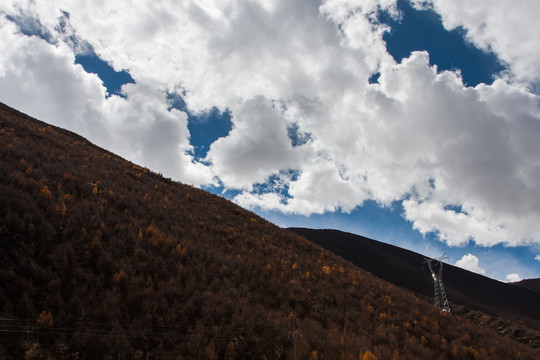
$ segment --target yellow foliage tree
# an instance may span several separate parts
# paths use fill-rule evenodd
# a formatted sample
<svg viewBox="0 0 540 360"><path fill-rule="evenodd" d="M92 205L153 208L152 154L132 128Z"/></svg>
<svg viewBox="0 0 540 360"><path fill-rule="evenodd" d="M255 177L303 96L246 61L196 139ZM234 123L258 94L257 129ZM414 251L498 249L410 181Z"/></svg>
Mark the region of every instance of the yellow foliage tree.
<svg viewBox="0 0 540 360"><path fill-rule="evenodd" d="M208 360L217 360L219 357L217 351L216 353L215 345L213 340L211 340L207 347L206 347L204 352Z"/></svg>
<svg viewBox="0 0 540 360"><path fill-rule="evenodd" d="M324 265L322 269L322 270L325 274L329 274L331 273L331 269L330 266L326 265Z"/></svg>
<svg viewBox="0 0 540 360"><path fill-rule="evenodd" d="M224 358L226 360L232 360L236 359L236 356L235 349L233 341L229 341L225 351Z"/></svg>
<svg viewBox="0 0 540 360"><path fill-rule="evenodd" d="M59 200L57 203L56 207L56 211L62 215L64 216L66 214L67 210L66 206L63 200Z"/></svg>
<svg viewBox="0 0 540 360"><path fill-rule="evenodd" d="M53 317L50 311L47 311L43 310L38 317L37 321L37 325L51 328L53 325Z"/></svg>
<svg viewBox="0 0 540 360"><path fill-rule="evenodd" d="M127 275L123 269L119 270L121 271L115 273L113 276L113 281L116 282L123 282L127 281Z"/></svg>
<svg viewBox="0 0 540 360"><path fill-rule="evenodd" d="M43 186L43 187L40 192L41 195L47 198L49 198L51 197L51 193L47 185Z"/></svg>
<svg viewBox="0 0 540 360"><path fill-rule="evenodd" d="M362 358L362 360L377 360L377 357L369 350L367 350L364 354Z"/></svg>

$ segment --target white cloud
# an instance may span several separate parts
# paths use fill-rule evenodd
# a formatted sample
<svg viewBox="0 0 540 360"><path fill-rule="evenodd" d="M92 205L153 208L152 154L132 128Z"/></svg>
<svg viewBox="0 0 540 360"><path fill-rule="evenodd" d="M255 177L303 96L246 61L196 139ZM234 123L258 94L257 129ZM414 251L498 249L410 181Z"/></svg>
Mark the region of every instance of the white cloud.
<svg viewBox="0 0 540 360"><path fill-rule="evenodd" d="M485 270L481 267L479 265L479 259L474 255L470 254L466 254L459 260L455 263L455 265L469 271L484 275L485 274Z"/></svg>
<svg viewBox="0 0 540 360"><path fill-rule="evenodd" d="M287 124L286 120L271 101L261 96L245 102L237 109L233 109L234 119L233 117L234 127L227 137L219 139L211 145L207 158L213 165L213 169L218 175L225 186L231 188L245 188L250 189L254 183L262 183L277 170L298 167L302 159L302 148L293 148L287 133Z"/></svg>
<svg viewBox="0 0 540 360"><path fill-rule="evenodd" d="M482 1L459 9L448 2L436 1L435 9L442 14L448 27L463 24L476 44L488 45L510 64L513 76L473 88L464 86L459 75L430 66L427 52L416 52L397 65L386 51L382 36L386 28L375 21L376 10L383 8L395 13L395 1L367 1L331 0L318 2L281 0L261 2L225 0L159 2L141 0L135 4L119 1L102 3L61 0L44 2L20 1L16 10L12 5L0 5L0 12L32 14L56 40L49 42L17 33L15 25L4 17L0 20L0 49L3 56L0 60L0 100L40 118L80 133L106 148L180 180L198 185L220 181L225 186L243 191L234 200L244 206L306 214L340 210L349 211L370 198L384 205L403 200L405 218L423 234L434 231L449 245L462 245L471 239L482 245L539 243L540 190L535 179L540 178L540 97L527 91L529 84L515 81L533 81L540 74L537 48L526 43L535 37L522 31L529 25L534 34L538 26L533 11L519 10L523 15L516 29L501 35L494 22L500 10ZM193 161L185 113L167 108L166 91L186 92L185 100L191 111L203 111L214 106L231 111L233 127L229 135L216 141L207 152L208 165ZM55 29L61 9L70 13L71 30L118 70L127 68L137 83L124 86L126 98L108 97L98 78L74 64L73 49ZM308 140L295 148L287 135L292 126ZM263 192L256 185L279 176L280 191L269 185ZM379 84L368 84L369 76L380 71ZM499 27L502 31L515 22L513 17ZM296 176L284 176L293 170Z"/></svg>
<svg viewBox="0 0 540 360"><path fill-rule="evenodd" d="M535 256L535 260L540 261L540 254Z"/></svg>
<svg viewBox="0 0 540 360"><path fill-rule="evenodd" d="M96 74L87 74L80 65L74 64L74 56L72 50L62 42L52 45L38 37L30 37L19 34L14 25L3 18L0 21L0 36L3 40L0 44L0 52L4 54L0 67L0 101L47 122L72 130L88 138L95 143L129 159L186 182L199 185L212 183L212 175L209 169L193 162L189 154L190 148L186 114L177 110L168 111L166 94L157 87L141 80L134 84L129 84L122 87L127 99L116 96L105 97L106 91Z"/></svg>
<svg viewBox="0 0 540 360"><path fill-rule="evenodd" d="M515 273L511 273L506 275L506 281L509 282L517 282L522 280L522 279L519 274Z"/></svg>

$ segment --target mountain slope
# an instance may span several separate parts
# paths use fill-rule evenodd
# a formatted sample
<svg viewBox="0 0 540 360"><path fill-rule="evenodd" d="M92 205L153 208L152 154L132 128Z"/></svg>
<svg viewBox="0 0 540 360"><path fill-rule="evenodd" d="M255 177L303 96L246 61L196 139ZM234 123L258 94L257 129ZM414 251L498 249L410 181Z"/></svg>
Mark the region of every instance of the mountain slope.
<svg viewBox="0 0 540 360"><path fill-rule="evenodd" d="M518 282L513 283L511 284L517 286L521 287L526 288L535 292L540 293L540 279L526 279Z"/></svg>
<svg viewBox="0 0 540 360"><path fill-rule="evenodd" d="M220 197L164 178L101 149L75 134L42 123L4 105L0 105L0 301L0 359L144 359L391 359L538 358L538 352L508 339L499 339L495 332L438 312L427 302L360 269L289 231L285 231Z"/></svg>

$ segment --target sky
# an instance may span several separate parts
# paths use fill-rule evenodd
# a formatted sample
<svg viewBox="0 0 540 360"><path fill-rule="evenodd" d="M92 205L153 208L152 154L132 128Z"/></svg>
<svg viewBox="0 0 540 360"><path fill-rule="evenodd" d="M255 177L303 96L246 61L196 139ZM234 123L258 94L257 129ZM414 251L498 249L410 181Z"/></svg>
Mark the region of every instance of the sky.
<svg viewBox="0 0 540 360"><path fill-rule="evenodd" d="M230 0L132 1L10 0L0 2L0 101L43 121L74 131L100 146L163 175L225 197L283 227L333 228L366 236L434 257L448 256L447 262L501 281L540 277L540 85L540 24L536 19L540 6L537 0L363 0Z"/></svg>

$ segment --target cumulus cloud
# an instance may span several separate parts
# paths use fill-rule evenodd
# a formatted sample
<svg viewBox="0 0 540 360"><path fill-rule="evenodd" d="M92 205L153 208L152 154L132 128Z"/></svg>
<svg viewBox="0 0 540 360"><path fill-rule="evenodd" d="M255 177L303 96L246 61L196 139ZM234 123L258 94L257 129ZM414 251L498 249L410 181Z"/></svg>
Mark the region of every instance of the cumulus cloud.
<svg viewBox="0 0 540 360"><path fill-rule="evenodd" d="M1 18L0 67L0 100L40 118L78 132L110 150L178 179L197 185L218 183L241 192L234 200L243 206L307 215L329 211L349 211L371 199L386 207L396 201L403 202L404 216L423 234L434 232L449 245L462 245L471 240L486 247L497 244L516 245L539 242L540 191L536 179L540 178L540 97L529 90L540 74L537 49L528 43L538 26L534 17L536 4L523 2L515 6L523 17L503 22L500 17L507 7L479 1L473 6L453 6L462 2L432 1L433 9L441 14L447 27L463 26L473 43L492 50L509 64L510 73L492 84L466 88L458 72L440 71L430 64L427 52L415 52L398 64L387 52L383 38L386 26L377 22L377 11L384 10L397 17L396 0L351 1L347 0L308 1L281 0L258 2L229 0L168 2L140 1L133 5L121 1L98 3L63 0L43 2L27 1L0 5L3 14L31 14L31 19L38 19L43 33L51 34L49 41L21 34L15 20ZM216 106L222 111L229 110L233 127L228 136L213 142L203 163L193 160L185 112L169 108L166 93L182 94L190 112L199 113ZM122 87L126 98L114 96L105 99L105 90L98 78L74 64L75 46L57 31L61 10L69 14L70 31L116 69L127 69L137 82ZM378 84L367 82L374 73L380 73Z"/></svg>
<svg viewBox="0 0 540 360"><path fill-rule="evenodd" d="M540 254L535 256L535 260L539 261L540 263Z"/></svg>
<svg viewBox="0 0 540 360"><path fill-rule="evenodd" d="M239 108L233 110L234 118L234 126L228 137L219 139L211 145L207 158L213 165L214 171L219 174L220 179L227 188L246 188L251 189L253 184L265 182L276 170L298 167L303 159L301 148L294 148L288 135L286 119L271 101L260 96L244 102Z"/></svg>
<svg viewBox="0 0 540 360"><path fill-rule="evenodd" d="M106 91L100 79L94 74L87 74L81 66L74 63L74 54L71 48L63 42L51 44L39 37L22 35L13 23L0 18L0 36L3 40L0 45L0 51L4 54L0 68L0 100L20 110L45 121L79 133L97 144L131 160L142 164L188 183L199 185L213 183L213 176L207 168L194 162L190 154L189 135L187 128L187 117L185 113L174 109L168 110L166 92L142 80L135 84L125 85L123 89L126 98L115 96L106 97Z"/></svg>
<svg viewBox="0 0 540 360"><path fill-rule="evenodd" d="M483 275L485 274L485 270L481 267L479 265L479 259L474 255L470 254L466 254L459 260L455 263L455 265L469 271L477 273Z"/></svg>
<svg viewBox="0 0 540 360"><path fill-rule="evenodd" d="M515 273L511 273L506 275L506 281L509 282L517 282L522 280L522 279L519 274Z"/></svg>

